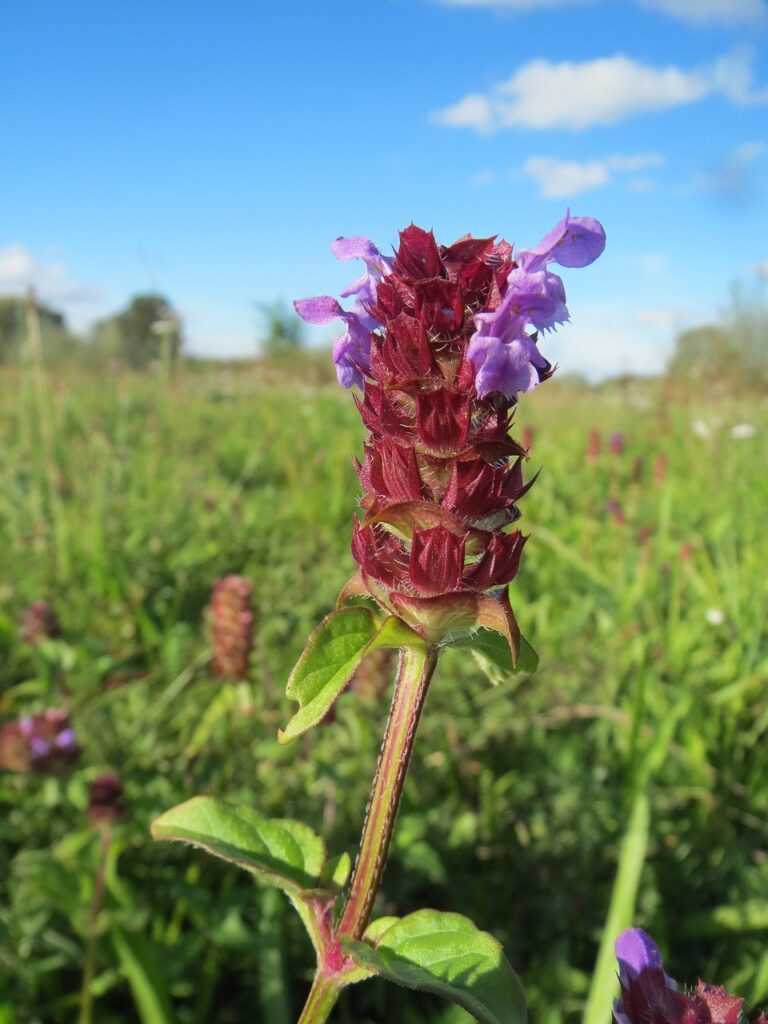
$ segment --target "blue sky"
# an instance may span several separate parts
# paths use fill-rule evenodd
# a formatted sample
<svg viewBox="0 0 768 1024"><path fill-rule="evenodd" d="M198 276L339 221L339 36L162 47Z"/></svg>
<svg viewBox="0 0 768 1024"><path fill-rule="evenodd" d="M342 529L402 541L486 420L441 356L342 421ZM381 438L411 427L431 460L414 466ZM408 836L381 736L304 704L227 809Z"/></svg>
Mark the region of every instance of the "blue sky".
<svg viewBox="0 0 768 1024"><path fill-rule="evenodd" d="M572 320L545 349L564 369L599 374L659 369L676 330L712 318L726 305L733 281L756 282L768 272L768 0L348 0L263 2L178 0L121 4L29 0L4 11L0 83L0 291L18 290L31 281L78 326L115 309L135 291L158 287L182 310L192 351L225 355L254 353L258 302L337 291L356 271L333 260L328 245L338 234L366 234L386 252L411 219L447 242L464 233L500 234L521 246L531 245L570 208L604 221L609 245L597 265L564 273ZM316 328L309 340L327 340L327 330Z"/></svg>

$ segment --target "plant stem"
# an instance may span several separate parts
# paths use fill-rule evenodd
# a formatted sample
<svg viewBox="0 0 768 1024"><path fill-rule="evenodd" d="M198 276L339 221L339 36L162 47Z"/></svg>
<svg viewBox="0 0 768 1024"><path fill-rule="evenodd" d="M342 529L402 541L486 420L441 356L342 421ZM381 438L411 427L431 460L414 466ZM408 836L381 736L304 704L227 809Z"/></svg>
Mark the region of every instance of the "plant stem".
<svg viewBox="0 0 768 1024"><path fill-rule="evenodd" d="M382 878L405 779L412 754L416 731L438 655L428 648L408 648L402 650L392 703L368 805L358 854L345 904L323 963L319 965L310 993L298 1024L324 1024L337 1000L343 981L345 962L340 946L340 937L345 934L359 939L365 931Z"/></svg>
<svg viewBox="0 0 768 1024"><path fill-rule="evenodd" d="M91 988L95 969L96 927L102 907L105 887L105 869L112 838L110 826L106 824L102 827L92 903L88 920L85 959L82 980L78 1024L91 1024L93 1000Z"/></svg>
<svg viewBox="0 0 768 1024"><path fill-rule="evenodd" d="M300 1018L297 1024L325 1024L337 1000L339 992L338 983L320 967L316 975L308 998Z"/></svg>
<svg viewBox="0 0 768 1024"><path fill-rule="evenodd" d="M392 704L368 806L359 851L346 901L335 933L336 937L347 934L359 940L367 926L382 877L405 779L410 761L417 727L437 658L430 650L407 647L402 650Z"/></svg>

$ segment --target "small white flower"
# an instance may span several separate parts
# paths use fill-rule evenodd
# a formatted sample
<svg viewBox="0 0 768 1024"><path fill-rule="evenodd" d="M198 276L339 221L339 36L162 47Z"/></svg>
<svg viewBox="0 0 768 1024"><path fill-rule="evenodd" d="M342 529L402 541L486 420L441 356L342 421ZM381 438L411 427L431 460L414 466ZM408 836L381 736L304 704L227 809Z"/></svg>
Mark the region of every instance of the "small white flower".
<svg viewBox="0 0 768 1024"><path fill-rule="evenodd" d="M733 426L729 431L730 435L733 439L747 439L756 436L757 430L752 424L746 423L741 423Z"/></svg>
<svg viewBox="0 0 768 1024"><path fill-rule="evenodd" d="M708 623L713 626L721 626L725 620L724 612L720 609L715 607L707 609L705 617Z"/></svg>
<svg viewBox="0 0 768 1024"><path fill-rule="evenodd" d="M692 422L692 429L695 435L704 440L709 439L711 432L710 426L702 419L697 419Z"/></svg>

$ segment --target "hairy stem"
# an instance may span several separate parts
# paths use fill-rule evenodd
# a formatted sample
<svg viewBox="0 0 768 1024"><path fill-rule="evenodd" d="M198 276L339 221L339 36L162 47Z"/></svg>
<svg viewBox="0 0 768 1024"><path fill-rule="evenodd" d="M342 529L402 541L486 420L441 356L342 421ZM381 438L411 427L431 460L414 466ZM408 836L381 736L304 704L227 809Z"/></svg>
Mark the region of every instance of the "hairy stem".
<svg viewBox="0 0 768 1024"><path fill-rule="evenodd" d="M297 1024L325 1024L337 1000L339 992L338 983L320 967L315 977L309 996Z"/></svg>
<svg viewBox="0 0 768 1024"><path fill-rule="evenodd" d="M340 937L345 934L359 939L367 926L381 881L405 779L412 754L416 731L438 655L427 649L403 648L392 703L367 810L360 846L347 897L324 962L319 967L298 1024L324 1024L334 1006L343 983L345 960L340 947Z"/></svg>
<svg viewBox="0 0 768 1024"><path fill-rule="evenodd" d="M367 926L382 877L405 779L412 754L416 730L437 659L435 654L425 649L403 648L392 704L368 806L359 851L346 901L336 931L336 936L347 935L359 939Z"/></svg>

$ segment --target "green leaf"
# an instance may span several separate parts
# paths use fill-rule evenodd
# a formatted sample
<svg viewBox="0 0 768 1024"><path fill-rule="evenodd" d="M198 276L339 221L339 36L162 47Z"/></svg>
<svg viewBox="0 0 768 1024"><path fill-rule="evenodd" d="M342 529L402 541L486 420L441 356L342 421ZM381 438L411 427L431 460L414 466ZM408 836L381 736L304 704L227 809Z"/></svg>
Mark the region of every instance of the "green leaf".
<svg viewBox="0 0 768 1024"><path fill-rule="evenodd" d="M626 830L620 847L618 866L589 993L582 1017L583 1024L602 1024L605 1019L605 1006L610 1007L613 999L618 993L618 978L616 970L614 947L616 939L621 932L632 924L641 876L649 840L650 826L650 799L644 791L640 791L635 797Z"/></svg>
<svg viewBox="0 0 768 1024"><path fill-rule="evenodd" d="M343 854L335 864L328 865L325 844L307 825L288 819L265 819L250 807L234 805L208 797L195 797L163 814L151 824L153 839L187 842L250 872L263 881L284 891L303 921L318 954L323 952L325 937L318 925L318 908L325 910L335 902L339 879L345 879L350 867L349 857Z"/></svg>
<svg viewBox="0 0 768 1024"><path fill-rule="evenodd" d="M352 676L377 632L377 620L369 609L361 607L350 607L331 613L312 632L305 648L292 672L287 684L286 693L289 698L298 702L299 708L284 730L278 732L279 743L288 743L322 720Z"/></svg>
<svg viewBox="0 0 768 1024"><path fill-rule="evenodd" d="M154 839L187 842L249 871L271 884L295 895L303 890L318 887L326 858L324 841L303 823L287 819L265 819L250 807L233 805L210 797L195 797L166 812L152 823L151 832Z"/></svg>
<svg viewBox="0 0 768 1024"><path fill-rule="evenodd" d="M374 938L374 944L342 937L343 951L361 968L408 987L442 995L469 1011L483 1024L522 1024L526 1019L525 999L520 982L506 959L498 941L489 934L481 931L467 918L458 914L422 910L389 924L393 919L372 923L367 934Z"/></svg>
<svg viewBox="0 0 768 1024"><path fill-rule="evenodd" d="M166 987L160 974L159 965L161 961L157 950L153 950L143 936L124 932L115 928L112 932L112 940L122 969L129 982L140 1020L144 1024L171 1024L172 1019L171 1006Z"/></svg>
<svg viewBox="0 0 768 1024"><path fill-rule="evenodd" d="M286 745L322 720L351 679L365 655L378 648L424 645L419 636L398 619L390 616L382 624L369 608L354 606L331 613L314 630L287 683L286 695L299 703L299 708L284 730L278 732L278 741Z"/></svg>
<svg viewBox="0 0 768 1024"><path fill-rule="evenodd" d="M539 660L537 652L525 637L520 636L520 648L516 665L513 665L509 645L505 638L495 630L479 629L452 636L446 640L446 646L470 649L479 665L494 685L498 685L506 677L519 674L532 674L537 670Z"/></svg>

